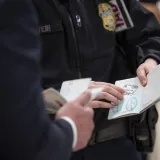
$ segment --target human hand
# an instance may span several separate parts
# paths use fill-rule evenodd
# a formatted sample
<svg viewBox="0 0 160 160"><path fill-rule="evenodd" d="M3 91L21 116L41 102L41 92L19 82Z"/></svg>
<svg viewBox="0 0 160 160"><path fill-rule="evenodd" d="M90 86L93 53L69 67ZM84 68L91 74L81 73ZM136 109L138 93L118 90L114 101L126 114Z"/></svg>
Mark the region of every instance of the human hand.
<svg viewBox="0 0 160 160"><path fill-rule="evenodd" d="M123 89L115 85L109 83L101 82L93 82L93 80L90 84L89 89L98 88L104 88L103 90L95 100L90 102L89 105L90 107L95 108L111 108L114 103L116 105L120 102L118 101L123 99L123 95L125 92ZM106 100L106 102L100 101L101 100ZM107 102L108 101L110 102Z"/></svg>
<svg viewBox="0 0 160 160"><path fill-rule="evenodd" d="M146 86L147 84L147 74L159 64L153 59L150 58L148 59L142 64L138 67L137 71L137 75L139 79L141 84L143 85L141 86Z"/></svg>
<svg viewBox="0 0 160 160"><path fill-rule="evenodd" d="M58 111L56 115L56 119L60 119L62 117L68 117L73 120L76 126L78 136L77 139L77 143L75 148L73 148L73 151L76 151L83 148L87 145L90 138L91 138L92 132L94 128L93 116L94 116L93 110L89 107L86 107L86 106L89 102L91 97L91 93L88 91L87 91L84 93L75 100L66 104Z"/></svg>

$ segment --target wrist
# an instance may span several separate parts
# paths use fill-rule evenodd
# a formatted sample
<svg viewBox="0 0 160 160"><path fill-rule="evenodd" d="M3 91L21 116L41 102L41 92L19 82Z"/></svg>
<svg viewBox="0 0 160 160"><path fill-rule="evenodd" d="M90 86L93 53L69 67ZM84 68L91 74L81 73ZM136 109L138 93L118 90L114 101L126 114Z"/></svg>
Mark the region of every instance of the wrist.
<svg viewBox="0 0 160 160"><path fill-rule="evenodd" d="M151 63L155 65L158 65L158 63L155 59L151 58L149 58L145 60L145 63Z"/></svg>

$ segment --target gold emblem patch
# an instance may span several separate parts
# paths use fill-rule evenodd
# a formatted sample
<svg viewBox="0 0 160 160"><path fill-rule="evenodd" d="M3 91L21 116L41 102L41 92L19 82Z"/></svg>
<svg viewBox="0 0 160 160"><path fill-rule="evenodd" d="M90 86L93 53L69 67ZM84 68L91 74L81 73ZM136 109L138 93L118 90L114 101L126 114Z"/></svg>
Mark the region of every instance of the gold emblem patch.
<svg viewBox="0 0 160 160"><path fill-rule="evenodd" d="M98 7L99 11L99 15L102 19L104 28L107 30L111 31L115 31L116 27L116 22L115 15L111 6L107 3L101 3L103 4L99 4Z"/></svg>

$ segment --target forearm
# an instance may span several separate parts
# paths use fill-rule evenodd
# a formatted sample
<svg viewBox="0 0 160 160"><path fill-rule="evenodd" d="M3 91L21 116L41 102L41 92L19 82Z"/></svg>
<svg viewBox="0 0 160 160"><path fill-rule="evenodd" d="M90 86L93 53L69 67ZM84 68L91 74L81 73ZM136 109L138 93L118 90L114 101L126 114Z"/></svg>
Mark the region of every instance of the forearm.
<svg viewBox="0 0 160 160"><path fill-rule="evenodd" d="M154 14L156 17L159 23L160 23L160 14L158 9L157 4L156 2L152 3L154 2L141 2L142 5L147 9L153 13L154 13Z"/></svg>
<svg viewBox="0 0 160 160"><path fill-rule="evenodd" d="M156 0L155 2L151 1L147 2L149 1L145 2L146 1L143 2L142 0L141 4L147 9L153 13L154 13L154 14L156 17L159 23L160 23L160 13L158 8L157 5Z"/></svg>
<svg viewBox="0 0 160 160"><path fill-rule="evenodd" d="M153 58L157 60L158 62L160 61L159 56L160 58L160 27L154 15L153 14L142 7L139 2L132 0L130 1L129 12L130 14L134 24L134 28L127 31L126 30L125 36L125 40L124 44L122 44L127 56L128 60L129 62L130 60L130 64L138 65L147 58Z"/></svg>

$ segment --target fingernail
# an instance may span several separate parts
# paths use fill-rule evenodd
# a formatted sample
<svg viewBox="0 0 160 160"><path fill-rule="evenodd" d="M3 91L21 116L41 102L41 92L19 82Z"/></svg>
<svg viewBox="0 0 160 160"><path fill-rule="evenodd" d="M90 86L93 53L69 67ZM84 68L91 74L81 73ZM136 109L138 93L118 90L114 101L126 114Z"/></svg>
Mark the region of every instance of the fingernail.
<svg viewBox="0 0 160 160"><path fill-rule="evenodd" d="M116 105L113 103L112 103L107 106L110 108L111 108Z"/></svg>
<svg viewBox="0 0 160 160"><path fill-rule="evenodd" d="M119 97L119 100L123 100L124 96L123 95Z"/></svg>
<svg viewBox="0 0 160 160"><path fill-rule="evenodd" d="M145 81L147 80L143 80L142 83L143 86L145 86L147 82Z"/></svg>
<svg viewBox="0 0 160 160"><path fill-rule="evenodd" d="M111 104L114 106L119 104L119 101L118 101L115 103L112 102Z"/></svg>
<svg viewBox="0 0 160 160"><path fill-rule="evenodd" d="M111 101L111 105L114 106L116 104L112 102Z"/></svg>

